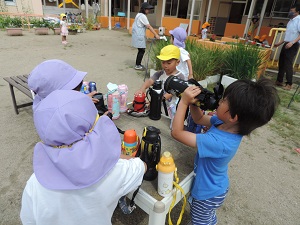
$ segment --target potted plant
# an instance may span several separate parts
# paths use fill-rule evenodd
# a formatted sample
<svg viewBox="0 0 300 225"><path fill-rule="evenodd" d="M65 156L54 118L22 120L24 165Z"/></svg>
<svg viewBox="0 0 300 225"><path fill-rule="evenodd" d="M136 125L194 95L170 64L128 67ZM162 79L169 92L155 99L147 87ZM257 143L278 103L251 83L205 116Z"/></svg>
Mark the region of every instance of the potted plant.
<svg viewBox="0 0 300 225"><path fill-rule="evenodd" d="M34 21L33 26L35 29L35 34L38 35L48 35L49 28L50 26L50 22L47 21L43 19L38 19Z"/></svg>
<svg viewBox="0 0 300 225"><path fill-rule="evenodd" d="M3 17L3 23L6 27L7 35L12 36L19 36L23 35L22 32L23 31L22 24L22 19L19 17Z"/></svg>
<svg viewBox="0 0 300 225"><path fill-rule="evenodd" d="M93 30L94 23L94 19L91 17L89 17L86 21L84 25L85 29L88 30Z"/></svg>
<svg viewBox="0 0 300 225"><path fill-rule="evenodd" d="M238 79L255 79L257 75L259 68L264 62L261 56L261 51L259 46L239 43L238 44L232 45L225 53L223 68L224 72L228 74L232 78L231 82ZM224 81L227 79L225 75L222 78L222 84L223 82L226 87L230 82Z"/></svg>
<svg viewBox="0 0 300 225"><path fill-rule="evenodd" d="M72 35L76 35L78 32L79 27L78 24L73 24L75 23L71 24L68 28L69 34Z"/></svg>
<svg viewBox="0 0 300 225"><path fill-rule="evenodd" d="M209 80L213 80L215 79L206 79L210 76L215 75L220 73L220 69L223 63L224 51L223 49L219 48L208 48L202 45L198 45L196 41L188 41L190 40L186 41L186 50L189 52L191 60L193 67L193 72L194 80L195 78L198 82L203 81L201 84L203 86L207 85L208 81Z"/></svg>
<svg viewBox="0 0 300 225"><path fill-rule="evenodd" d="M53 23L55 22L51 22L49 26L49 27L54 33L54 35L59 35L60 33L60 23L59 22Z"/></svg>

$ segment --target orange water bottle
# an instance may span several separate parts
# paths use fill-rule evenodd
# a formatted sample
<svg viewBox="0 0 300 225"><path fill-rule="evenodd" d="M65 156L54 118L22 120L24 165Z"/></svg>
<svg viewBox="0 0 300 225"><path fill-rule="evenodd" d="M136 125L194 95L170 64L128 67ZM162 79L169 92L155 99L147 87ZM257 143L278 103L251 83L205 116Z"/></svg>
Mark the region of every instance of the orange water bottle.
<svg viewBox="0 0 300 225"><path fill-rule="evenodd" d="M126 130L124 134L124 138L122 144L122 154L128 155L131 156L135 156L139 147L139 139L138 135L137 135L135 130Z"/></svg>
<svg viewBox="0 0 300 225"><path fill-rule="evenodd" d="M159 162L156 167L158 172L158 194L164 197L168 197L172 195L173 185L174 173L176 169L175 165L174 160L171 153L167 151L165 151L162 155Z"/></svg>

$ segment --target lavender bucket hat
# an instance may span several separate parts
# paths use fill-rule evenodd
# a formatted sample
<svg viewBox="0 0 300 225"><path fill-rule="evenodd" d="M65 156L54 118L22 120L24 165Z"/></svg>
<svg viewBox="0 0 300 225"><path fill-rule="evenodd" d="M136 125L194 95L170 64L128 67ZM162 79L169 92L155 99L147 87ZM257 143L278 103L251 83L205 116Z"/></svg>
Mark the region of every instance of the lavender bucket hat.
<svg viewBox="0 0 300 225"><path fill-rule="evenodd" d="M70 65L65 62L61 60L54 59L52 60L48 60L41 63L32 70L28 78L28 85L31 90L36 94L33 101L33 111L39 102L49 95L52 91L59 90L71 90L77 87L84 78L86 76L87 72L78 71Z"/></svg>
<svg viewBox="0 0 300 225"><path fill-rule="evenodd" d="M33 162L33 166L35 175L40 184L46 188L54 190L68 190L81 189L93 185L104 177L115 165L119 159L121 152L121 139L116 127L112 121L106 116L99 117L96 109L93 103L88 96L77 91L69 90L56 90L51 93L42 101L38 105L34 113L34 123L41 142L37 143L34 149Z"/></svg>
<svg viewBox="0 0 300 225"><path fill-rule="evenodd" d="M170 30L169 32L172 36L173 34L174 40L174 44L175 46L185 48L185 41L187 37L187 34L185 30L181 27L178 27L173 30Z"/></svg>

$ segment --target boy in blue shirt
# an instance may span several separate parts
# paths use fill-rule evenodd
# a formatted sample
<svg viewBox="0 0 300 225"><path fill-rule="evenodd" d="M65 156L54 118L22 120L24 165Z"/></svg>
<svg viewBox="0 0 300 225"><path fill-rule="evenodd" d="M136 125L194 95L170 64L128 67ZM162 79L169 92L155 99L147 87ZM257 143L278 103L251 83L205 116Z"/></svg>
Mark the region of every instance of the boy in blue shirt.
<svg viewBox="0 0 300 225"><path fill-rule="evenodd" d="M171 133L175 139L191 147L197 147L197 152L194 163L195 178L192 186L190 200L192 221L193 225L202 224L206 224L213 225L217 223L216 211L223 203L229 188L228 168L228 164L235 155L244 135L248 135L255 129L266 124L272 117L278 104L279 98L276 90L271 81L266 79L261 79L256 82L248 80L238 80L227 87L223 96L219 103L215 116L204 115L200 108L192 104L198 100L194 98L202 92L198 86L189 86L183 93L176 112ZM186 111L190 106L190 112L195 123L209 127L208 132L201 134L195 134L184 130L184 119Z"/></svg>

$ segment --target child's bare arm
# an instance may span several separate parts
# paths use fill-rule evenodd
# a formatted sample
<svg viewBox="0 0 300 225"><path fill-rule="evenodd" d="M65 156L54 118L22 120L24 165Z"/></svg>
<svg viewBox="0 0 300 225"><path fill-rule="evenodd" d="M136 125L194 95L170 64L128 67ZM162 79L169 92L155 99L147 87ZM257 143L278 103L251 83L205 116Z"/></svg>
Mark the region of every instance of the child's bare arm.
<svg viewBox="0 0 300 225"><path fill-rule="evenodd" d="M172 98L173 95L168 93L166 93L165 92L164 97L167 101L168 99Z"/></svg>
<svg viewBox="0 0 300 225"><path fill-rule="evenodd" d="M173 121L171 135L177 140L182 143L191 147L196 147L196 134L189 132L184 130L184 120L186 112L187 109L189 105L194 103L196 101L195 97L201 92L200 88L195 86L189 86L184 92L180 101Z"/></svg>
<svg viewBox="0 0 300 225"><path fill-rule="evenodd" d="M202 110L198 107L194 105L191 105L190 108L191 115L195 123L198 124L208 127L212 126L211 125L210 120L211 116L205 115L204 115Z"/></svg>
<svg viewBox="0 0 300 225"><path fill-rule="evenodd" d="M151 79L147 79L149 80L146 80L143 84L140 89L135 92L135 95L138 95L146 92L146 88L147 89L154 84L154 81Z"/></svg>
<svg viewBox="0 0 300 225"><path fill-rule="evenodd" d="M190 59L186 60L187 61L188 71L189 69L189 74L188 79L192 79L193 77L193 73L192 64Z"/></svg>
<svg viewBox="0 0 300 225"><path fill-rule="evenodd" d="M154 35L156 39L159 39L160 37L155 31L151 25L149 24L145 26L148 28L146 29L149 29Z"/></svg>

